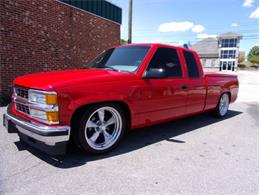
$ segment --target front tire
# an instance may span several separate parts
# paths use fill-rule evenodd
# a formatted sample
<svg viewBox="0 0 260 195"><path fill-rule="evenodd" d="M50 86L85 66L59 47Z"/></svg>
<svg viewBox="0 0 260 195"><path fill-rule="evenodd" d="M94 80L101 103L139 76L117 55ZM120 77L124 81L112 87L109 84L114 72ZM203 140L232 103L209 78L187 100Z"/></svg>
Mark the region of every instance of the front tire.
<svg viewBox="0 0 260 195"><path fill-rule="evenodd" d="M220 98L217 106L215 109L215 112L214 112L217 117L223 117L227 114L229 106L230 101L229 96L227 93L223 93Z"/></svg>
<svg viewBox="0 0 260 195"><path fill-rule="evenodd" d="M96 154L106 153L115 148L123 137L126 131L126 122L124 114L122 110L118 105L112 104L103 104L101 105L94 105L88 108L82 116L80 120L78 128L76 134L76 140L79 144L82 149L89 153Z"/></svg>

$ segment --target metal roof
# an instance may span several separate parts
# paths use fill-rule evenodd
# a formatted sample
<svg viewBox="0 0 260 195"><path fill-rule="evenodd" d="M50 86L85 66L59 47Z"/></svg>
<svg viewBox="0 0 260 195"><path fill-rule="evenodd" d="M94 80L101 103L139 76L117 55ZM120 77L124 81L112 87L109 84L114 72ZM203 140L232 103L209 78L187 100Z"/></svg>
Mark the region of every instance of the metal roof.
<svg viewBox="0 0 260 195"><path fill-rule="evenodd" d="M226 32L228 33L224 33L217 36L218 39L233 38L237 38L242 39L242 35L241 35L237 33L231 32Z"/></svg>
<svg viewBox="0 0 260 195"><path fill-rule="evenodd" d="M119 7L107 1L103 0L59 0L62 2L67 4L78 8L89 12L102 17L120 24L122 23L122 9Z"/></svg>
<svg viewBox="0 0 260 195"><path fill-rule="evenodd" d="M202 57L210 57L215 58L213 57L218 57L218 40L214 38L206 38L192 45L191 44L191 49L192 49L198 52L198 54Z"/></svg>

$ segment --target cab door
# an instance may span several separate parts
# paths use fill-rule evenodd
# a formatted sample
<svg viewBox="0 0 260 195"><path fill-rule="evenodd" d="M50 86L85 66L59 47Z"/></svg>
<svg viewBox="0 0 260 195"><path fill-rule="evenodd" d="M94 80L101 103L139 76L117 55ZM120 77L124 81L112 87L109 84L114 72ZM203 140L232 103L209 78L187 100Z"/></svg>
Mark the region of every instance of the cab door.
<svg viewBox="0 0 260 195"><path fill-rule="evenodd" d="M203 75L203 71L199 61L199 57L193 52L187 50L183 50L182 52L187 71L187 77L186 81L187 89L186 88L187 94L187 103L185 111L186 115L202 112L204 109L206 98L206 85L205 80Z"/></svg>
<svg viewBox="0 0 260 195"><path fill-rule="evenodd" d="M172 118L179 117L185 114L186 100L187 93L183 86L183 72L178 53L177 49L169 47L159 47L156 51L151 60L149 64L142 80L142 89L140 90L142 101L136 102L139 106L140 111L142 111L143 115L145 121L153 122ZM152 69L161 70L165 73L163 77L159 78L155 78L149 77L148 72L152 70Z"/></svg>

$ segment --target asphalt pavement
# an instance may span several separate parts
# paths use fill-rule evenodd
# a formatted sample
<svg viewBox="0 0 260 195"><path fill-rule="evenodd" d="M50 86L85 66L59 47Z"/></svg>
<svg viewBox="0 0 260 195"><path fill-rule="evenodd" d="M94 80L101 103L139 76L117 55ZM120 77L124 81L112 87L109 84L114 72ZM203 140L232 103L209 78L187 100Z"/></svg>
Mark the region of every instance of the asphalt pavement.
<svg viewBox="0 0 260 195"><path fill-rule="evenodd" d="M21 142L16 134L7 134L1 123L0 128L0 194L132 194L166 194L231 195L253 195L259 193L258 178L259 171L258 164L259 122L258 124L259 114L258 102L259 96L259 76L258 72L239 71L240 87L238 100L230 106L230 111L224 119L217 119L208 114L204 114L147 128L139 129L128 134L119 147L109 154L98 156L88 155L74 148L67 155L57 158L53 158L38 151ZM0 108L0 119L7 108Z"/></svg>

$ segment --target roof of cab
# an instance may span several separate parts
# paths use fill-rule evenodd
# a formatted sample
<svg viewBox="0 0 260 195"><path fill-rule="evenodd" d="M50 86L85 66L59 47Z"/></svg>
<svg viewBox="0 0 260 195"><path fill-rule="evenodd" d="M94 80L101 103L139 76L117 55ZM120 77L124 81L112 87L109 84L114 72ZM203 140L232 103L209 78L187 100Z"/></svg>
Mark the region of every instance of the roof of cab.
<svg viewBox="0 0 260 195"><path fill-rule="evenodd" d="M150 46L154 47L152 46L157 47L170 47L177 48L188 51L195 52L195 51L189 48L186 48L182 46L177 46L168 44L156 43L130 43L132 44L127 44L117 45L116 47L131 46Z"/></svg>

